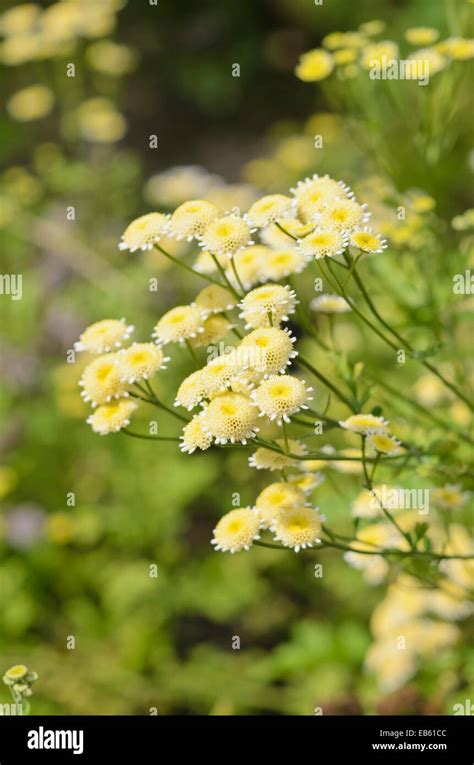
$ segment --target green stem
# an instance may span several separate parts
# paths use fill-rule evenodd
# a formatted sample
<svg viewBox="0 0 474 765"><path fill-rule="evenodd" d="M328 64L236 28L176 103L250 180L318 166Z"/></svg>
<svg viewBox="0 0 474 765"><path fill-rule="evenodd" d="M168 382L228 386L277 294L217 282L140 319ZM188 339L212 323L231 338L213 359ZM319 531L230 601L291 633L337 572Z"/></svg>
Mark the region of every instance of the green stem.
<svg viewBox="0 0 474 765"><path fill-rule="evenodd" d="M320 372L313 367L306 359L299 354L298 359L299 363L306 367L310 371L314 374L317 379L335 394L352 412L357 413L357 409L345 395L339 391L337 387L330 381Z"/></svg>
<svg viewBox="0 0 474 765"><path fill-rule="evenodd" d="M174 263L178 265L194 275L195 275L211 283L221 286L219 282L211 277L196 270L186 264L181 260L173 256L165 250L156 242L153 246Z"/></svg>

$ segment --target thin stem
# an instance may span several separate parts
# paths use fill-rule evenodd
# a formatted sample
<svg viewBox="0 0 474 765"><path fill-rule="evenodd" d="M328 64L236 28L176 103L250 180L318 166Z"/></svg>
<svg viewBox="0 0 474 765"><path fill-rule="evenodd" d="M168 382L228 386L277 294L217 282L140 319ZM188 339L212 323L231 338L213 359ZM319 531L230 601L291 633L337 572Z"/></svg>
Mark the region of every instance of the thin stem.
<svg viewBox="0 0 474 765"><path fill-rule="evenodd" d="M155 243L153 246L169 259L173 262L186 270L191 273L211 283L221 286L219 282L208 275L197 271L183 262L183 261L175 257L166 251L159 243Z"/></svg>
<svg viewBox="0 0 474 765"><path fill-rule="evenodd" d="M211 252L211 256L219 272L227 287L232 293L235 297L240 299L240 296L238 292L233 286L229 280L222 266L219 262L215 254Z"/></svg>
<svg viewBox="0 0 474 765"><path fill-rule="evenodd" d="M232 270L236 279L237 282L244 296L246 291L244 285L243 285L239 275L237 269L233 255L231 255L230 259Z"/></svg>
<svg viewBox="0 0 474 765"><path fill-rule="evenodd" d="M132 437L141 439L161 441L174 442L179 442L180 439L178 437L164 436L156 436L144 434L140 434L129 430L127 428L123 428L121 432L127 435Z"/></svg>
<svg viewBox="0 0 474 765"><path fill-rule="evenodd" d="M349 408L352 412L357 413L357 409L345 395L339 391L337 387L325 377L322 373L317 370L303 357L299 353L298 361L310 371L329 389Z"/></svg>

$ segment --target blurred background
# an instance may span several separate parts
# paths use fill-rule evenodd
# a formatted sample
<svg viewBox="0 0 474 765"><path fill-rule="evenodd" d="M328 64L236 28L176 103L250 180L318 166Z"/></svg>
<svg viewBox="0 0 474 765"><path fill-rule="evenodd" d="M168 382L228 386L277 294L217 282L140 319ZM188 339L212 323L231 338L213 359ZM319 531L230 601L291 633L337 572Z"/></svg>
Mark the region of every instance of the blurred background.
<svg viewBox="0 0 474 765"><path fill-rule="evenodd" d="M0 273L23 275L23 299L0 294L0 669L21 661L40 674L32 702L32 714L148 714L153 707L161 714L312 714L318 706L327 714L449 712L473 692L472 622L463 617L441 651L421 648L414 668L379 677L364 660L373 641L371 615L387 594L390 580L371 581L332 552L324 552L324 577L314 576L315 554L296 556L262 548L234 556L213 553L209 539L217 518L229 509L231 486L249 505L272 475L249 470L245 451L221 450L185 457L172 445L135 441L120 434L100 438L84 423L89 410L78 394L81 361L68 365L67 354L85 326L100 319L125 316L145 338L162 312L194 295L200 286L174 269L157 253L122 253L116 246L130 220L153 209L170 211L188 198L206 198L243 211L264 191L285 191L306 175L326 172L353 185L361 201L367 201L392 246L375 267L381 283L396 284L397 297L388 306L407 327L415 323L422 342L431 338L439 306L453 303L450 274L463 269L473 245L467 224L453 231L450 221L468 208L473 163L469 122L469 63L432 98L412 82L413 104L374 92L353 87L350 73L320 84L301 82L293 72L299 56L332 32L352 30L373 19L385 22L383 36L402 43L408 27L434 26L443 37L467 34L469 4L427 0L334 0L317 7L311 0L128 3L124 0L19 3L4 1L0 21L1 86L6 108L0 116ZM349 523L352 503L360 491L360 475L328 471L316 502L334 520ZM438 407L462 429L470 427L466 411L417 370L405 371L407 391L414 384L420 403ZM361 327L343 316L337 335L371 371L384 374L387 350L369 343ZM461 359L469 353L470 296L435 331L453 330ZM188 367L188 360L180 355L156 387L169 403ZM426 424L413 422L400 401L388 398L386 411L407 422L411 439L425 439ZM409 115L422 122L426 113L434 114L427 143L410 145ZM457 446L441 440L436 461L452 467L447 480L456 484ZM435 110L450 97L456 109L446 118ZM408 219L397 227L395 213L401 203L408 209ZM448 370L457 367L450 348L443 360ZM158 278L158 293L148 291L149 278ZM430 465L416 480L431 483ZM323 149L315 150L316 135L324 136ZM367 121L371 100L378 111ZM428 296L425 276L434 274ZM168 242L176 256L183 246Z"/></svg>

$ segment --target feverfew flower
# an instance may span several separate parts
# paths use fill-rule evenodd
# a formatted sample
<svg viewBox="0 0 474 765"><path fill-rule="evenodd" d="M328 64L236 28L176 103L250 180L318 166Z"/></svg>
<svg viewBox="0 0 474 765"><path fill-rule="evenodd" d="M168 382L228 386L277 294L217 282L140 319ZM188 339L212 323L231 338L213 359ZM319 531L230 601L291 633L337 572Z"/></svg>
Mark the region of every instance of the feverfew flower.
<svg viewBox="0 0 474 765"><path fill-rule="evenodd" d="M260 275L261 281L278 281L293 274L301 273L306 267L310 258L294 248L287 247L286 249L282 248L275 250L269 250L262 262L260 269Z"/></svg>
<svg viewBox="0 0 474 765"><path fill-rule="evenodd" d="M87 423L91 425L93 431L101 435L105 435L113 432L117 432L130 424L130 417L139 405L129 398L122 398L107 404L100 405L87 419Z"/></svg>
<svg viewBox="0 0 474 765"><path fill-rule="evenodd" d="M439 37L439 32L437 29L430 27L413 27L407 29L404 34L406 40L411 44L417 46L428 46L435 42Z"/></svg>
<svg viewBox="0 0 474 765"><path fill-rule="evenodd" d="M376 235L371 232L371 229L367 227L361 230L357 230L353 231L350 237L350 244L355 247L356 247L364 252L375 254L381 253L387 246L386 240L381 238L380 235Z"/></svg>
<svg viewBox="0 0 474 765"><path fill-rule="evenodd" d="M348 241L345 235L340 231L333 229L325 229L318 227L310 234L298 240L297 247L299 252L303 255L309 257L313 256L317 259L328 257L341 254L348 245Z"/></svg>
<svg viewBox="0 0 474 765"><path fill-rule="evenodd" d="M201 245L204 249L216 254L232 255L246 246L253 244L251 240L251 230L249 225L243 218L232 214L213 220L206 228L201 237Z"/></svg>
<svg viewBox="0 0 474 765"><path fill-rule="evenodd" d="M236 393L224 393L214 398L204 410L203 419L204 428L213 438L216 444L222 444L239 442L245 444L250 439L254 438L258 430L256 424L258 412L254 404L247 396Z"/></svg>
<svg viewBox="0 0 474 765"><path fill-rule="evenodd" d="M322 228L332 228L340 232L346 232L355 229L367 221L371 214L366 211L366 206L358 204L354 199L336 199L325 207L321 214L320 222Z"/></svg>
<svg viewBox="0 0 474 765"><path fill-rule="evenodd" d="M367 439L367 444L381 454L385 454L389 455L398 453L400 450L401 442L392 436L387 435L383 433L374 433L376 434L369 435Z"/></svg>
<svg viewBox="0 0 474 765"><path fill-rule="evenodd" d="M310 308L317 312L331 314L341 314L352 310L351 307L345 299L338 295L323 294L313 299L310 303Z"/></svg>
<svg viewBox="0 0 474 765"><path fill-rule="evenodd" d="M432 491L431 495L433 503L437 506L445 510L457 510L463 508L466 504L470 497L470 492L463 492L460 485L455 485L447 484L443 487L439 487Z"/></svg>
<svg viewBox="0 0 474 765"><path fill-rule="evenodd" d="M203 375L203 370L201 369L192 373L181 382L176 395L174 406L181 406L185 408L189 411L198 405L202 400L204 396Z"/></svg>
<svg viewBox="0 0 474 765"><path fill-rule="evenodd" d="M83 389L81 394L85 401L90 401L93 407L98 405L108 403L112 399L128 395L126 388L127 384L121 379L118 366L119 357L119 353L111 353L99 357L95 359L85 368L79 384Z"/></svg>
<svg viewBox="0 0 474 765"><path fill-rule="evenodd" d="M287 321L290 314L294 313L296 302L296 293L288 287L274 284L270 284L254 289L248 293L239 305L241 309L240 317L246 321L246 328L258 328L273 325L278 325L283 321Z"/></svg>
<svg viewBox="0 0 474 765"><path fill-rule="evenodd" d="M305 383L296 377L288 375L272 375L261 383L251 394L251 398L255 401L260 411L260 416L266 416L271 420L275 420L280 426L284 422L290 422L290 416L303 409L308 409L307 402L312 400L310 393L313 388L307 388Z"/></svg>
<svg viewBox="0 0 474 765"><path fill-rule="evenodd" d="M249 459L249 465L259 470L264 469L272 471L281 470L286 468L295 466L295 460L285 454L274 451L264 447L259 447L256 451ZM292 439L288 439L289 453L301 456L307 454L307 448L302 442ZM285 445L284 439L277 439L276 442L280 449L285 450Z"/></svg>
<svg viewBox="0 0 474 765"><path fill-rule="evenodd" d="M194 302L203 313L218 313L230 310L236 306L238 301L228 289L216 284L210 284L201 290L196 297Z"/></svg>
<svg viewBox="0 0 474 765"><path fill-rule="evenodd" d="M211 446L212 442L212 435L204 429L203 424L204 410L194 416L190 422L184 427L181 438L180 450L191 455L196 449L205 450Z"/></svg>
<svg viewBox="0 0 474 765"><path fill-rule="evenodd" d="M275 482L264 488L257 497L256 504L256 508L259 514L263 528L267 528L271 527L276 516L279 511L288 511L295 508L304 506L306 501L305 493L297 486L288 482Z"/></svg>
<svg viewBox="0 0 474 765"><path fill-rule="evenodd" d="M225 317L217 315L212 315L204 319L203 327L203 331L189 341L190 345L194 348L207 347L220 341L228 333L232 326L230 322Z"/></svg>
<svg viewBox="0 0 474 765"><path fill-rule="evenodd" d="M218 218L221 213L220 209L213 203L203 200L192 200L183 203L175 210L170 219L169 229L169 233L179 239L186 239L190 241L194 238L198 238L202 236L210 223Z"/></svg>
<svg viewBox="0 0 474 765"><path fill-rule="evenodd" d="M301 506L287 510L278 511L272 526L277 541L281 541L284 546L292 548L295 552L299 552L300 549L304 549L320 542L321 525L321 521L317 508Z"/></svg>
<svg viewBox="0 0 474 765"><path fill-rule="evenodd" d="M169 216L157 212L153 212L142 216L134 220L126 229L119 244L119 249L126 250L133 252L139 249L144 250L150 250L156 242L160 241L161 237L167 233L169 222Z"/></svg>
<svg viewBox="0 0 474 765"><path fill-rule="evenodd" d="M272 194L263 197L256 201L250 208L245 218L251 226L261 228L275 222L291 216L293 209L293 198L280 194Z"/></svg>
<svg viewBox="0 0 474 765"><path fill-rule="evenodd" d="M204 331L204 316L202 311L195 305L185 305L181 306L177 306L164 314L156 325L152 336L156 339L157 344L161 345L172 342L176 342L183 343L186 339L195 338L197 334Z"/></svg>
<svg viewBox="0 0 474 765"><path fill-rule="evenodd" d="M261 271L268 249L268 248L262 245L252 245L236 253L233 259L234 263L234 267L238 274L240 280L246 290L250 288L261 280ZM238 286L233 269L228 267L226 275L229 280L234 287Z"/></svg>
<svg viewBox="0 0 474 765"><path fill-rule="evenodd" d="M211 543L217 550L234 553L243 549L248 550L253 542L259 539L260 522L257 513L253 510L249 508L239 508L231 511L221 518L214 530L214 538Z"/></svg>
<svg viewBox="0 0 474 765"><path fill-rule="evenodd" d="M352 415L343 421L339 421L339 426L352 432L363 434L386 433L387 427L389 423L382 417L376 416L372 414L365 414L362 413L358 414Z"/></svg>
<svg viewBox="0 0 474 765"><path fill-rule="evenodd" d="M147 380L152 376L160 369L166 368L165 363L169 361L169 357L164 357L162 350L153 343L138 343L134 342L130 347L119 352L118 361L118 367L121 380L130 383L134 383L141 380Z"/></svg>
<svg viewBox="0 0 474 765"><path fill-rule="evenodd" d="M289 330L284 330L273 327L268 327L254 330L245 336L238 347L238 351L242 364L255 370L264 375L283 373L285 369L298 354L294 349L294 343L296 339L291 334Z"/></svg>
<svg viewBox="0 0 474 765"><path fill-rule="evenodd" d="M89 326L80 336L79 340L74 345L74 349L78 352L85 351L95 354L101 354L106 353L115 348L119 348L130 336L135 328L131 325L127 325L125 319L119 320L109 319L99 321Z"/></svg>
<svg viewBox="0 0 474 765"><path fill-rule="evenodd" d="M204 398L211 398L217 394L225 391L230 385L238 372L235 354L231 353L225 355L219 356L208 363L201 371L201 377L200 377Z"/></svg>
<svg viewBox="0 0 474 765"><path fill-rule="evenodd" d="M306 494L311 494L314 489L322 483L324 482L325 478L322 472L318 472L314 473L310 472L296 474L288 476L288 482L296 486Z"/></svg>
<svg viewBox="0 0 474 765"><path fill-rule="evenodd" d="M296 76L301 80L305 82L312 82L324 79L331 74L334 67L334 60L330 53L322 49L313 49L301 55L295 71Z"/></svg>

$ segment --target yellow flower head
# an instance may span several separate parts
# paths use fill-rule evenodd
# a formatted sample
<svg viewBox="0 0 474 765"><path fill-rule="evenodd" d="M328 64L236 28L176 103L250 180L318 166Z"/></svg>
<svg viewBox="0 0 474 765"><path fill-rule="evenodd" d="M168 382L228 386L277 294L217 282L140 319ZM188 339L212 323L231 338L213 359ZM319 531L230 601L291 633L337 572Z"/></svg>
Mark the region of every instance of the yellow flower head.
<svg viewBox="0 0 474 765"><path fill-rule="evenodd" d="M321 226L324 228L332 228L340 232L351 231L367 221L370 215L366 210L366 205L361 205L352 199L336 199L325 207L321 215Z"/></svg>
<svg viewBox="0 0 474 765"><path fill-rule="evenodd" d="M201 237L210 223L217 219L221 213L220 209L213 203L203 200L192 200L183 203L173 213L170 220L170 234L180 239L186 239L190 241L195 238Z"/></svg>
<svg viewBox="0 0 474 765"><path fill-rule="evenodd" d="M448 484L443 487L436 488L432 493L432 500L435 505L446 510L457 510L463 508L470 497L470 492L463 492L460 485L454 485Z"/></svg>
<svg viewBox="0 0 474 765"><path fill-rule="evenodd" d="M251 230L249 224L242 218L236 215L231 214L214 220L206 227L201 237L201 245L204 249L216 254L232 255L248 245L254 244L251 240Z"/></svg>
<svg viewBox="0 0 474 765"><path fill-rule="evenodd" d="M190 345L194 348L207 347L218 342L228 333L232 325L225 317L217 315L212 315L204 319L203 327L203 331L194 338L189 339Z"/></svg>
<svg viewBox="0 0 474 765"><path fill-rule="evenodd" d="M251 328L255 329L272 325L278 325L283 321L288 321L290 315L295 312L296 298L296 294L287 285L283 286L275 284L270 284L254 289L248 293L239 305L241 309L240 317L244 319L246 323L246 329Z"/></svg>
<svg viewBox="0 0 474 765"><path fill-rule="evenodd" d="M6 684L12 684L21 680L27 675L28 669L25 665L19 664L20 665L15 665L9 668L6 672L3 679Z"/></svg>
<svg viewBox="0 0 474 765"><path fill-rule="evenodd" d="M345 36L343 32L336 31L328 34L322 39L323 46L329 50L337 50L338 48L342 48L345 44Z"/></svg>
<svg viewBox="0 0 474 765"><path fill-rule="evenodd" d="M120 140L125 134L127 129L127 124L123 115L117 111L113 102L105 98L91 98L81 104L77 111L77 121L80 133L82 138L87 141L99 143L113 143Z"/></svg>
<svg viewBox="0 0 474 765"><path fill-rule="evenodd" d="M381 65L385 62L392 60L397 59L399 54L399 50L398 45L394 42L386 40L367 45L362 52L361 64L363 68L370 69L376 65Z"/></svg>
<svg viewBox="0 0 474 765"><path fill-rule="evenodd" d="M293 199L287 196L280 194L272 194L263 197L253 203L245 217L250 226L261 228L285 218L291 217L293 209Z"/></svg>
<svg viewBox="0 0 474 765"><path fill-rule="evenodd" d="M288 482L296 486L303 491L305 495L311 494L314 489L322 483L325 479L324 475L320 472L315 473L309 472L297 474L288 476Z"/></svg>
<svg viewBox="0 0 474 765"><path fill-rule="evenodd" d="M110 76L119 77L131 72L134 68L136 63L136 56L133 50L128 47L109 40L103 40L93 43L87 48L86 55L87 62L94 70Z"/></svg>
<svg viewBox="0 0 474 765"><path fill-rule="evenodd" d="M437 47L439 52L455 60L467 60L474 57L474 39L463 38L459 37L451 37L439 43Z"/></svg>
<svg viewBox="0 0 474 765"><path fill-rule="evenodd" d="M194 338L200 333L204 331L204 316L201 310L195 305L184 305L175 307L164 314L157 323L152 336L156 339L157 344L161 345L173 342L183 343L187 339Z"/></svg>
<svg viewBox="0 0 474 765"><path fill-rule="evenodd" d="M294 459L283 454L260 446L256 451L249 459L249 465L259 470L264 469L272 471L281 470L288 467L292 467L296 464ZM307 453L307 448L303 443L293 439L288 439L288 444L290 453L302 456ZM283 439L277 439L276 442L283 451L286 445Z"/></svg>
<svg viewBox="0 0 474 765"><path fill-rule="evenodd" d="M278 281L290 275L302 272L308 264L309 258L299 251L294 248L289 247L285 249L283 248L273 250L269 250L265 256L261 265L260 272L262 281Z"/></svg>
<svg viewBox="0 0 474 765"><path fill-rule="evenodd" d="M83 389L81 394L85 401L90 401L94 407L100 404L108 403L112 399L128 395L126 391L127 384L121 379L118 365L119 357L119 353L110 353L97 358L86 367L83 373L79 384Z"/></svg>
<svg viewBox="0 0 474 765"><path fill-rule="evenodd" d="M130 424L130 419L131 415L136 409L138 405L136 402L128 398L122 398L107 404L104 404L98 407L94 411L87 419L87 423L91 425L93 431L101 435L105 435L113 432L117 432Z"/></svg>
<svg viewBox="0 0 474 765"><path fill-rule="evenodd" d="M350 238L350 242L352 246L356 247L364 252L375 254L381 253L387 246L386 241L378 235L373 234L370 229L367 227L361 230L357 230L353 231Z"/></svg>
<svg viewBox="0 0 474 765"><path fill-rule="evenodd" d="M301 80L305 82L311 82L323 80L330 75L334 67L334 60L331 54L322 49L313 49L301 55L295 71L296 76Z"/></svg>
<svg viewBox="0 0 474 765"><path fill-rule="evenodd" d="M181 406L185 408L189 411L196 407L202 400L204 396L203 374L203 370L199 369L191 374L183 380L178 389L175 401L173 406Z"/></svg>
<svg viewBox="0 0 474 765"><path fill-rule="evenodd" d="M334 53L334 60L337 66L343 66L354 63L357 60L358 54L357 50L354 48L343 48Z"/></svg>
<svg viewBox="0 0 474 765"><path fill-rule="evenodd" d="M262 265L266 256L269 251L268 248L262 245L252 245L236 253L234 257L234 266L245 289L249 289L254 285L260 281ZM234 287L238 287L234 272L232 268L228 268L226 275Z"/></svg>
<svg viewBox="0 0 474 765"><path fill-rule="evenodd" d="M245 336L238 347L238 352L242 366L252 368L262 374L267 375L282 373L298 353L294 349L295 339L288 330L284 330L273 327L267 327L254 330Z"/></svg>
<svg viewBox="0 0 474 765"><path fill-rule="evenodd" d="M328 175L322 176L316 174L297 183L296 187L291 190L296 200L298 212L302 219L307 223L312 222L319 219L319 215L325 208L328 205L339 199L349 199L353 197L351 189L345 184L332 179ZM293 232L300 238L309 232Z"/></svg>
<svg viewBox="0 0 474 765"><path fill-rule="evenodd" d="M259 533L260 525L259 518L256 512L249 508L239 508L231 511L221 518L214 530L214 537L211 543L217 550L234 553L243 549L248 550L254 541L259 539Z"/></svg>
<svg viewBox="0 0 474 765"><path fill-rule="evenodd" d="M339 421L339 425L343 428L355 433L366 434L372 434L377 433L382 434L386 433L388 424L390 424L382 417L374 415L370 413L366 414L361 413L359 414L352 415L343 421Z"/></svg>
<svg viewBox="0 0 474 765"><path fill-rule="evenodd" d="M395 454L400 451L400 441L393 437L382 433L377 433L368 436L367 440L367 444L381 454Z"/></svg>
<svg viewBox="0 0 474 765"><path fill-rule="evenodd" d="M140 217L134 220L126 229L119 244L119 249L128 249L131 253L138 249L147 250L152 249L154 243L158 242L167 231L169 220L168 216L157 212L153 212Z"/></svg>
<svg viewBox="0 0 474 765"><path fill-rule="evenodd" d="M305 506L306 498L304 492L297 486L288 482L276 482L269 485L262 490L258 496L256 502L256 508L259 514L263 528L267 528L271 527L275 518L279 511L283 511L288 512L293 509Z"/></svg>
<svg viewBox="0 0 474 765"><path fill-rule="evenodd" d="M119 352L118 363L119 373L122 380L128 383L134 383L140 380L146 380L153 375L160 369L166 368L165 363L170 359L164 357L162 350L153 343L149 342L147 343L134 343L128 348Z"/></svg>
<svg viewBox="0 0 474 765"><path fill-rule="evenodd" d="M36 120L45 117L52 111L54 104L54 96L52 91L47 86L36 84L25 87L18 91L11 96L7 102L6 108L11 118L19 122L27 122Z"/></svg>
<svg viewBox="0 0 474 765"><path fill-rule="evenodd" d="M331 257L342 253L348 245L348 241L345 235L340 231L330 228L324 229L318 227L311 233L303 238L298 240L298 250L304 257L312 257L319 259L326 257Z"/></svg>
<svg viewBox="0 0 474 765"><path fill-rule="evenodd" d="M364 34L370 37L375 36L381 34L384 30L386 26L385 22L380 20L370 20L359 25L359 31Z"/></svg>
<svg viewBox="0 0 474 765"><path fill-rule="evenodd" d="M31 3L27 3L20 6L10 8L3 13L0 18L0 30L3 36L7 37L10 36L24 35L32 30L40 17L41 10L38 5Z"/></svg>
<svg viewBox="0 0 474 765"><path fill-rule="evenodd" d="M272 528L275 534L275 539L281 542L284 546L292 548L295 552L299 552L300 549L304 549L320 542L321 524L321 520L318 512L316 508L301 506L286 510L282 510L277 513Z"/></svg>
<svg viewBox="0 0 474 765"><path fill-rule="evenodd" d="M429 46L437 40L439 36L439 32L437 29L430 27L411 27L406 30L404 34L406 40L411 44L417 46Z"/></svg>
<svg viewBox="0 0 474 765"><path fill-rule="evenodd" d="M266 416L271 420L276 420L277 424L281 425L283 421L290 422L290 416L303 409L308 409L307 402L312 400L310 393L313 388L307 388L304 382L294 376L286 375L273 375L264 381L252 392L251 396L259 408L261 416Z"/></svg>
<svg viewBox="0 0 474 765"><path fill-rule="evenodd" d="M217 313L230 310L237 305L237 300L229 290L216 284L210 284L201 290L196 297L194 302L203 313Z"/></svg>
<svg viewBox="0 0 474 765"><path fill-rule="evenodd" d="M189 423L184 427L181 438L180 450L191 455L196 449L205 450L211 446L212 442L212 435L203 428L203 423L204 411L195 415Z"/></svg>
<svg viewBox="0 0 474 765"><path fill-rule="evenodd" d="M295 245L292 236L302 236L311 231L314 226L305 226L299 219L287 219L281 224L285 231L283 231L273 223L261 230L260 235L261 240L267 247L263 248L266 252L269 247L276 249L284 249L291 248Z"/></svg>
<svg viewBox="0 0 474 765"><path fill-rule="evenodd" d="M127 325L125 319L117 320L110 319L108 320L102 320L91 325L80 335L79 341L75 343L74 348L77 352L85 351L95 354L103 354L121 346L124 341L128 340L134 329L133 325Z"/></svg>
<svg viewBox="0 0 474 765"><path fill-rule="evenodd" d="M258 412L250 398L242 394L234 393L225 393L215 397L204 410L203 421L205 429L213 438L216 444L222 444L239 442L246 445L248 439L253 439L258 431L256 424Z"/></svg>
<svg viewBox="0 0 474 765"><path fill-rule="evenodd" d="M341 314L352 310L350 306L345 299L337 295L323 294L313 299L310 303L310 308L317 312L331 314Z"/></svg>
<svg viewBox="0 0 474 765"><path fill-rule="evenodd" d="M219 356L208 363L201 371L201 382L204 398L210 398L225 391L230 385L238 372L236 355L233 352L225 355Z"/></svg>
<svg viewBox="0 0 474 765"><path fill-rule="evenodd" d="M431 76L446 68L448 61L436 48L424 48L416 51L412 52L408 58L408 68L410 79L424 79L426 75Z"/></svg>

